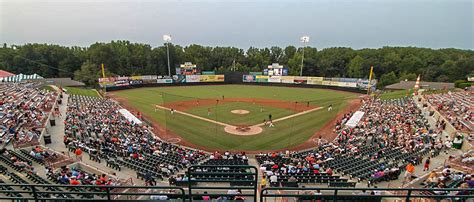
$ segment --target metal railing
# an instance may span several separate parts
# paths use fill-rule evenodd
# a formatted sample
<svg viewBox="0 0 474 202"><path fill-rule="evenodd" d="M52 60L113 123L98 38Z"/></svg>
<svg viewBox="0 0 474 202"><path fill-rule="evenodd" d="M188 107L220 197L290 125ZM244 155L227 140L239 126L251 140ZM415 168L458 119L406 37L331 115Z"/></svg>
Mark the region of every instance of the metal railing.
<svg viewBox="0 0 474 202"><path fill-rule="evenodd" d="M259 202L263 202L270 198L274 201L286 201L289 199L293 199L297 201L376 201L380 201L383 199L401 199L408 202L414 199L432 199L437 200L448 199L460 201L467 201L467 199L474 199L474 189L447 188L443 189L433 188L356 188L307 188L273 187L261 189ZM447 193L451 192L457 192L460 191L467 191L467 195L453 195Z"/></svg>
<svg viewBox="0 0 474 202"><path fill-rule="evenodd" d="M258 188L258 170L255 166L245 165L194 165L189 167L187 172L188 182L188 192L189 200L193 202L193 198L198 197L206 196L213 197L234 197L238 196L245 197L253 197L254 201L258 200L257 199ZM243 191L239 194L215 193L196 193L192 190L230 190L230 189ZM199 186L200 182L211 183L230 183L230 186ZM210 168L214 169L219 168L223 169L227 168L232 170L226 171L224 170L216 172L206 172L201 170L205 169L209 169ZM207 178L206 176L214 176L212 175L222 176L226 177L219 177L215 178L211 177ZM251 190L251 194L244 193L246 190ZM235 171L235 169L241 169L241 171ZM238 177L236 179L231 177Z"/></svg>
<svg viewBox="0 0 474 202"><path fill-rule="evenodd" d="M470 201L474 200L474 189L447 188L443 189L434 188L430 189L422 188L315 188L303 188L275 187L265 188L261 190L259 199L256 196L257 190L257 186L227 187L192 187L192 189L220 190L241 188L254 191L254 194L230 194L210 193L205 195L215 198L218 196L249 196L254 197L253 200L262 202L271 201L380 201L388 199L407 201L414 201L418 199L425 199L417 201L439 201L447 199L454 201ZM172 201L192 201L194 197L203 196L203 194L190 193L186 194L185 190L181 187L161 186L103 186L81 185L63 185L41 184L0 184L0 201L110 201L116 200L123 201L150 200L152 195L157 199ZM446 193L464 191L464 195L455 195ZM115 190L122 190L118 192Z"/></svg>
<svg viewBox="0 0 474 202"><path fill-rule="evenodd" d="M186 198L186 195L184 189L180 187L160 186L106 186L84 185L64 185L42 184L0 184L0 201L4 201L8 200L15 201L60 201L77 200L98 201L102 200L106 201L115 200L132 200L132 195L134 200L150 200L150 198L145 196L165 196L169 199L175 199L183 202ZM117 192L114 190L122 190L124 191Z"/></svg>

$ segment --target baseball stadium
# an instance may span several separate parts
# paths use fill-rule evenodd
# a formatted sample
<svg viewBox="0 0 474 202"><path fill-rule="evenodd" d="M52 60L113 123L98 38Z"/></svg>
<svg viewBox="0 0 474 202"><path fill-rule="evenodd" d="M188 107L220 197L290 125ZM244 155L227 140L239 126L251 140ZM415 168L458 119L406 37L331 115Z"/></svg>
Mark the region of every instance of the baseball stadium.
<svg viewBox="0 0 474 202"><path fill-rule="evenodd" d="M473 49L398 47L369 48L333 47L316 49L308 34L300 37L301 47L239 48L231 46L208 46L179 41L179 37L163 34L164 44L154 47L150 44L125 41L97 42L85 47L35 43L5 43L0 49L0 201L225 201L292 202L306 201L381 202L474 202L474 53ZM29 9L31 4L5 1L7 22L15 20L7 14L17 6ZM164 5L163 2L142 2L137 16L152 15L140 12L154 9L142 5ZM183 2L187 5L228 6L217 2ZM104 2L94 3L79 0L78 5L103 5ZM253 3L240 2L234 7L263 4L258 1ZM41 6L62 5L59 1ZM14 36L2 33L8 41ZM69 20L71 13L63 15Z"/></svg>

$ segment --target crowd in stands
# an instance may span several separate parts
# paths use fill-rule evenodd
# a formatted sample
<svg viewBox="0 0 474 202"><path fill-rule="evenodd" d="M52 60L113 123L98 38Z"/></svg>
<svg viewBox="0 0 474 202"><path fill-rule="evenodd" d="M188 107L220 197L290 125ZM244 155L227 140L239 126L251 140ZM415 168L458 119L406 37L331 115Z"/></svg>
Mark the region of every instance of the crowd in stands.
<svg viewBox="0 0 474 202"><path fill-rule="evenodd" d="M448 165L438 172L436 171L431 171L427 178L422 184L426 188L457 188L457 187L465 189L470 188L474 188L474 178L472 178L472 173L464 172L460 172L453 169ZM455 193L451 193L444 191L434 191L434 194L443 195L449 194L462 195L470 195L471 193L464 191L460 191Z"/></svg>
<svg viewBox="0 0 474 202"><path fill-rule="evenodd" d="M474 95L472 91L465 91L451 92L438 94L434 94L424 95L428 102L447 118L450 123L458 130L463 131L474 131Z"/></svg>
<svg viewBox="0 0 474 202"><path fill-rule="evenodd" d="M296 173L324 173L328 175L335 173L346 175L361 180L367 180L372 183L383 180L397 179L399 174L411 163L416 165L421 163L424 156L437 154L445 147L438 135L440 131L430 129L426 119L411 98L406 98L390 100L383 100L371 98L365 98L359 111L366 113L355 128L351 128L343 125L350 117L350 113L344 116L338 123L335 130L340 134L334 142L324 144L312 150L303 152L288 152L270 153L257 155L257 159L270 180L274 174L278 178Z"/></svg>
<svg viewBox="0 0 474 202"><path fill-rule="evenodd" d="M37 159L41 161L47 159L54 159L58 157L58 156L55 152L51 152L42 148L39 146L35 146L34 149L33 147L29 153L29 155L35 159Z"/></svg>
<svg viewBox="0 0 474 202"><path fill-rule="evenodd" d="M116 185L118 181L114 178L110 177L105 174L98 175L94 173L92 174L76 168L70 168L66 166L63 166L58 173L54 173L53 169L47 167L47 175L55 181L59 183L59 184L82 185Z"/></svg>
<svg viewBox="0 0 474 202"><path fill-rule="evenodd" d="M145 125L140 125L132 122L125 117L119 112L120 106L110 99L98 98L76 95L70 95L68 103L68 109L66 114L64 144L77 152L77 148L98 158L111 158L118 159L114 162L120 163L137 171L139 175L143 177L148 171L155 177L161 178L164 176L170 176L179 170L197 163L205 158L206 154L201 151L182 147L162 141L153 135L149 127Z"/></svg>
<svg viewBox="0 0 474 202"><path fill-rule="evenodd" d="M354 112L345 113L337 122L334 129L338 136L333 142L318 141L315 148L305 151L292 151L261 153L255 156L262 172L261 187L272 186L298 186L302 183L326 183L330 186L355 186L355 182L366 180L370 186L379 182L398 179L403 172L405 181L410 182L414 173L414 166L424 162L424 172L430 172L428 179L424 183L424 187L439 188L474 188L474 180L470 173L457 172L449 167L437 172L430 170L430 160L446 148L451 148L452 142L448 141L443 142L440 134L443 129L443 123L439 123L440 127L432 129L412 98L404 98L388 100L368 97L362 99L362 106L358 110L364 112L364 116L354 128L345 125ZM203 165L191 171L198 173L193 179L234 180L249 180L243 184L230 184L249 186L255 178L245 175L249 170L226 165L248 165L248 158L245 152L238 153L222 152L206 153L202 151L167 143L154 136L150 127L132 122L119 112L120 106L111 99L74 95L70 95L65 116L64 144L82 162L83 151L96 160L105 159L109 163L125 166L137 171L137 177L144 179L147 185L157 185L156 178L168 177L170 185L182 185L189 182L188 176L178 172L192 165ZM10 137L20 141L30 141L39 138L39 128L43 127L47 112L51 109L58 95L20 84L1 84L0 89L2 96L0 103L0 120L2 124L0 130L1 137ZM427 95L426 99L440 110L457 129L464 130L472 125L474 100L471 92L456 92L452 93ZM57 172L46 165L46 173L50 180L59 184L76 185L118 185L117 180L104 174L100 175L88 173L81 169L64 166ZM0 161L21 172L37 173L30 160L41 161L52 158L56 158L57 154L36 146L27 150L22 150L23 155L6 149L1 150ZM237 177L225 175L225 171L245 173ZM462 157L463 162L474 162L472 155ZM223 199L204 195L200 196L202 200ZM242 194L241 190L229 190L228 194ZM205 165L218 165L224 167L214 168ZM226 198L240 200L240 196ZM434 194L449 194L444 192Z"/></svg>
<svg viewBox="0 0 474 202"><path fill-rule="evenodd" d="M40 90L36 88L37 86L31 83L22 84L16 83L4 83L0 85L0 92L1 96L0 101L0 143L4 143L8 144L13 139L17 143L25 143L30 142L39 138L42 128L44 127L48 112L51 110L58 95L56 92L48 92L45 90Z"/></svg>

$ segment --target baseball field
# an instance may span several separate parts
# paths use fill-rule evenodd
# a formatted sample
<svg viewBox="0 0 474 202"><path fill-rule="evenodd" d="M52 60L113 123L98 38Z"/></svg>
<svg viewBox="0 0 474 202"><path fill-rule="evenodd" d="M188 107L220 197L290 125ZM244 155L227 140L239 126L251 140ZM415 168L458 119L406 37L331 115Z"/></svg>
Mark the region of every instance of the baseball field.
<svg viewBox="0 0 474 202"><path fill-rule="evenodd" d="M334 137L331 133L336 116L355 108L359 94L340 91L309 88L299 88L241 85L213 85L211 86L195 86L142 88L110 92L108 96L114 97L125 107L132 111L141 113L153 126L157 134L163 139L211 151L215 150L250 151L265 151L307 147L315 144L313 140L314 136ZM328 110L329 106L333 110Z"/></svg>

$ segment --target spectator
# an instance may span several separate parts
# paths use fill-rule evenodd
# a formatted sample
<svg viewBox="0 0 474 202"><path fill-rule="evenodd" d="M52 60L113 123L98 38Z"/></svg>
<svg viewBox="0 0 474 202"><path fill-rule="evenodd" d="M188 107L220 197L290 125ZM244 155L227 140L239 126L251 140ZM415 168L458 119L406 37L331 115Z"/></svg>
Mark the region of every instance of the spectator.
<svg viewBox="0 0 474 202"><path fill-rule="evenodd" d="M82 152L81 148L78 147L75 151L74 154L75 152L76 160L81 161L82 161Z"/></svg>
<svg viewBox="0 0 474 202"><path fill-rule="evenodd" d="M423 171L429 171L430 163L431 158L430 157L426 157L428 158L425 160Z"/></svg>

